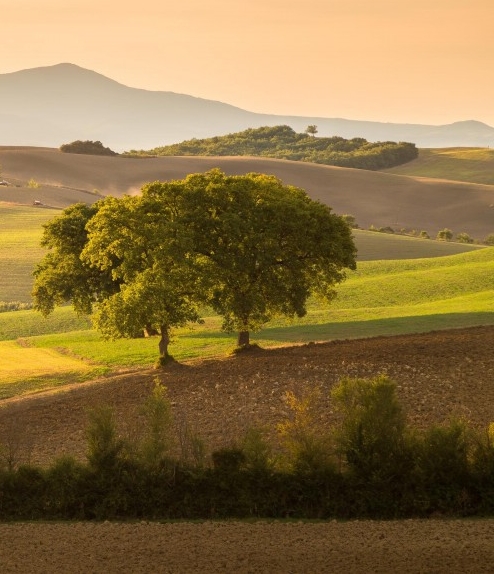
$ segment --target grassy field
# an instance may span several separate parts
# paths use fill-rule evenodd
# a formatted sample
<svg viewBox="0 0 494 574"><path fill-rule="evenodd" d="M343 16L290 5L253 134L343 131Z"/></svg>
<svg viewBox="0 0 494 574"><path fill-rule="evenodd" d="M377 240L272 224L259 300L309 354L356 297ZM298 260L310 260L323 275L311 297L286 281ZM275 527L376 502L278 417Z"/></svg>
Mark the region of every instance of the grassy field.
<svg viewBox="0 0 494 574"><path fill-rule="evenodd" d="M0 203L0 301L16 301L29 302L32 283L32 273L35 262L41 259L45 251L40 245L40 241L42 233L42 225L54 217L57 211L28 207Z"/></svg>
<svg viewBox="0 0 494 574"><path fill-rule="evenodd" d="M486 148L438 148L436 149L420 149L418 158L406 164L383 171L389 173L401 175L425 177L494 185L494 149Z"/></svg>
<svg viewBox="0 0 494 574"><path fill-rule="evenodd" d="M32 273L36 264L43 256L45 252L39 245L42 234L42 225L60 213L57 211L9 204L0 202L0 302L19 301L25 303L30 302L33 280ZM442 242L358 230L354 232L358 253L358 261L382 259L405 259L444 256L474 250L475 246L460 243Z"/></svg>
<svg viewBox="0 0 494 574"><path fill-rule="evenodd" d="M306 317L292 321L281 318L269 324L260 332L253 335L253 340L265 347L335 339L345 339L494 324L494 248L487 248L457 255L424 259L361 262L358 267L338 289L338 298L330 305L311 300ZM0 397L78 381L103 373L123 368L151 367L157 356L157 338L106 341L73 314L70 308L62 308L46 321L34 311L20 311L0 314L0 373ZM236 337L220 332L220 318L206 315L204 325L191 326L177 331L169 351L180 361L224 356L233 350Z"/></svg>

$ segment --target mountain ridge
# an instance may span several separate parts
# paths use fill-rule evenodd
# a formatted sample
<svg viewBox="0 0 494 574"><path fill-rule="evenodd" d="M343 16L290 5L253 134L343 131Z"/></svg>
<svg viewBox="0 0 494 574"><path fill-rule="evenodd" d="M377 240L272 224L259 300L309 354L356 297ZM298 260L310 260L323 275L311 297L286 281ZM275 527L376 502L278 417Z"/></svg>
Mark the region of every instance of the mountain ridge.
<svg viewBox="0 0 494 574"><path fill-rule="evenodd" d="M94 71L69 63L62 63L57 65L27 69L0 75L0 89L2 108L0 115L0 145L55 147L79 139L99 140L116 151L135 149L146 149L194 138L211 137L257 127L287 124L297 131L303 131L310 124L316 124L320 136L338 135L345 138L362 137L370 141L408 141L420 147L485 147L494 145L494 128L476 120L464 120L445 125L407 124L318 117L263 114L248 111L226 103L169 91L153 91L127 86Z"/></svg>

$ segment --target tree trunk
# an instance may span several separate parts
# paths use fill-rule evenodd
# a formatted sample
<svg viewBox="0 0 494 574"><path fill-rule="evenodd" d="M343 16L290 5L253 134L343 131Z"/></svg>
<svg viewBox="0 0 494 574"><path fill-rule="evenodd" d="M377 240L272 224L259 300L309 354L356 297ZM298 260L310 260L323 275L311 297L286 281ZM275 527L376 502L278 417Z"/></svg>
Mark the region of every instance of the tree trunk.
<svg viewBox="0 0 494 574"><path fill-rule="evenodd" d="M250 332L246 330L244 331L240 331L238 335L237 346L240 347L246 347L250 346Z"/></svg>
<svg viewBox="0 0 494 574"><path fill-rule="evenodd" d="M168 346L170 342L169 331L169 329L167 325L163 325L160 327L161 337L161 338L159 342L159 346L160 356L163 357L167 357L168 355Z"/></svg>

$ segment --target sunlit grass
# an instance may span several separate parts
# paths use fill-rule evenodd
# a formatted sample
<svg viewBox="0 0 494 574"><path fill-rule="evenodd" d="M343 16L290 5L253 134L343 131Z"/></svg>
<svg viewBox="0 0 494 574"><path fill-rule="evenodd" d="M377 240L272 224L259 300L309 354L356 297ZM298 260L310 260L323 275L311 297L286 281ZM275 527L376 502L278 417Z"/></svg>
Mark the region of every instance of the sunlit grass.
<svg viewBox="0 0 494 574"><path fill-rule="evenodd" d="M79 359L61 354L56 349L48 348L26 347L13 342L0 342L0 398L4 398L72 383L88 379L91 376L101 375L106 370L89 364Z"/></svg>
<svg viewBox="0 0 494 574"><path fill-rule="evenodd" d="M418 158L408 163L384 171L396 174L444 179L469 182L483 184L494 185L494 149L488 148L436 148L432 149L420 149Z"/></svg>
<svg viewBox="0 0 494 574"><path fill-rule="evenodd" d="M310 301L307 316L292 321L285 318L274 320L259 332L252 334L252 341L266 347L338 339L345 339L430 331L434 330L494 324L494 247L448 257L395 261L370 261L360 263L356 271L348 274L348 279L338 287L338 297L330 304L324 304L314 299ZM98 367L103 373L123 368L152 367L158 355L158 337L106 341L95 331L87 328L87 322L82 325L70 308L58 309L48 320L33 311L0 313L0 331L5 339L18 339L32 348L19 348L14 341L0 344L0 364L11 364L0 381L0 397L89 378ZM221 318L208 313L202 325L192 325L175 331L169 350L179 362L225 356L233 351L236 341L235 334L221 333ZM54 369L44 355L39 356L34 351L47 352ZM13 348L17 349L14 359L10 359ZM57 372L58 359L61 367Z"/></svg>
<svg viewBox="0 0 494 574"><path fill-rule="evenodd" d="M0 202L0 301L14 301L29 302L33 281L32 273L36 262L43 257L45 250L40 245L42 233L42 225L55 216L57 211L21 206L13 206Z"/></svg>
<svg viewBox="0 0 494 574"><path fill-rule="evenodd" d="M57 210L42 209L17 205L12 205L0 202L0 302L19 301L25 303L31 302L31 294L33 283L33 271L46 252L40 245L43 230L42 225L61 213ZM355 230L354 235L358 253L358 261L421 258L449 255L472 250L479 247L466 244L421 239L359 230Z"/></svg>

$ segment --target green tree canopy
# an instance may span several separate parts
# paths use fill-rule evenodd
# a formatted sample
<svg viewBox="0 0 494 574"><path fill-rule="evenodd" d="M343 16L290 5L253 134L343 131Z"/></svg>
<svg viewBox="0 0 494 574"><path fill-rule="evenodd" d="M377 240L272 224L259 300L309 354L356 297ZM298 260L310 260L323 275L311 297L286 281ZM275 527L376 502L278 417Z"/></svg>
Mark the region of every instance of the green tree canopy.
<svg viewBox="0 0 494 574"><path fill-rule="evenodd" d="M253 173L241 176L227 176L219 170L212 170L204 174L194 174L179 182L157 184L143 191L144 199L154 196L158 203L171 192L176 193L177 186L182 188L182 229L187 230L190 251L188 256L194 259L206 298L206 302L224 319L223 328L228 331L238 330L238 346L250 345L249 331L258 329L276 315L305 316L307 299L312 292L331 300L335 296L334 285L345 278L344 268L355 268L355 248L349 226L327 206L310 199L302 189L284 185L276 177Z"/></svg>
<svg viewBox="0 0 494 574"><path fill-rule="evenodd" d="M100 141L84 140L86 141L77 140L70 143L62 144L59 149L65 153L96 155L114 156L119 155L109 148L104 146Z"/></svg>
<svg viewBox="0 0 494 574"><path fill-rule="evenodd" d="M317 127L316 125L308 125L305 131L308 135L312 135L314 137L317 132L318 132Z"/></svg>
<svg viewBox="0 0 494 574"><path fill-rule="evenodd" d="M86 226L89 221L98 211L102 202L98 202L91 206L81 203L75 204L65 209L61 215L44 225L44 231L41 243L49 251L34 271L35 280L33 289L34 307L46 316L54 310L55 306L61 305L70 301L78 314L88 314L92 313L94 303L107 297L111 294L119 290L119 281L112 278L111 272L103 271L93 268L81 259L81 254L88 240Z"/></svg>
<svg viewBox="0 0 494 574"><path fill-rule="evenodd" d="M282 126L251 128L240 132L204 139L194 139L145 151L132 150L128 155L159 156L176 156L197 155L220 156L257 156L308 162L354 168L376 170L388 168L408 162L417 157L418 151L414 143L400 142L369 142L363 138L346 139L338 136L326 137L306 137L317 132L317 126L311 125L302 133L297 133L287 125Z"/></svg>
<svg viewBox="0 0 494 574"><path fill-rule="evenodd" d="M151 183L143 187L142 195L134 197L107 198L90 207L79 204L70 208L45 228L44 244L51 249L37 268L34 292L35 307L47 315L58 304L71 301L78 312L93 313L94 324L108 337L133 336L140 328L161 333L160 355L167 358L170 329L199 319L198 305L209 304L224 320L224 330L239 332L238 345L250 345L249 331L259 328L276 315L303 316L306 312L306 302L312 292L331 300L335 295L334 286L345 278L345 268L355 268L355 248L349 227L342 217L333 214L330 208L309 198L302 189L284 185L275 177L254 173L241 176L227 176L218 169L206 173L190 175L183 180Z"/></svg>

